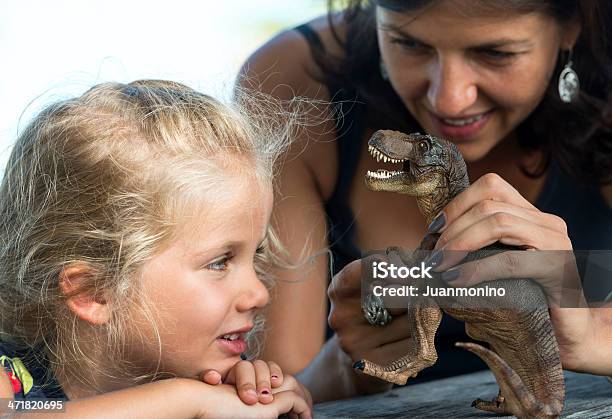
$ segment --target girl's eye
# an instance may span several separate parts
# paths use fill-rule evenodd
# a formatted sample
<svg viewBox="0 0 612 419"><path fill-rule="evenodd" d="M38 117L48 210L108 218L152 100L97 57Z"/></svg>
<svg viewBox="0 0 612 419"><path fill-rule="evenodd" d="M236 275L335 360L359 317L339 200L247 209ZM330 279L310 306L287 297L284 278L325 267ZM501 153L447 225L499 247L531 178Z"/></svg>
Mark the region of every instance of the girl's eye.
<svg viewBox="0 0 612 419"><path fill-rule="evenodd" d="M256 249L256 253L257 255L261 255L264 254L266 248L267 247L263 244Z"/></svg>
<svg viewBox="0 0 612 419"><path fill-rule="evenodd" d="M228 264L229 262L232 258L232 256L228 254L212 262L205 266L206 269L209 269L215 271L226 271L228 268Z"/></svg>

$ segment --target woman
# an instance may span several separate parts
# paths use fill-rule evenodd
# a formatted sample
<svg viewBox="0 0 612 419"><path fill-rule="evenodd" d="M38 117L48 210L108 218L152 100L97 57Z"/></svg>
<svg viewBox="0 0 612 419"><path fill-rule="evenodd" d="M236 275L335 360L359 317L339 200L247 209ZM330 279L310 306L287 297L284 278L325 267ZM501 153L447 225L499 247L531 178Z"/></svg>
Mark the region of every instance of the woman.
<svg viewBox="0 0 612 419"><path fill-rule="evenodd" d="M304 131L283 168L274 221L294 261L299 261L305 242L311 254L330 246L335 274L328 291L331 302L330 324L336 333L326 344L325 321L327 314L328 260L320 256L307 268L283 273L269 313L270 325L265 357L284 360L283 368L301 374L317 401L388 388L384 383L350 372L350 361L366 358L382 364L405 354L409 337L406 317L397 317L384 328L373 327L365 320L360 307L360 264L361 251L397 246L414 250L427 230L415 202L401 195L376 193L367 190L362 179L367 170L396 169L392 163L377 162L368 152L367 139L378 128L426 132L453 140L466 160L472 186L453 201L428 229L443 232L441 240L446 249L474 250L496 241L543 250L612 249L612 190L609 185L612 169L610 118L606 120L611 81L612 46L605 39L611 33L612 5L605 1L418 1L380 0L368 2L354 0L345 10L278 35L254 54L243 68L243 83L287 100L297 95L337 103L328 120ZM610 309L553 309L551 313L565 369L612 374L604 349L612 334ZM427 379L472 371L484 367L474 356L452 348L454 342L465 338L462 324L445 317L438 332L438 364L422 372ZM580 81L580 91L572 90L576 74ZM602 353L586 352L598 344ZM558 80L565 67L564 81L560 89Z"/></svg>

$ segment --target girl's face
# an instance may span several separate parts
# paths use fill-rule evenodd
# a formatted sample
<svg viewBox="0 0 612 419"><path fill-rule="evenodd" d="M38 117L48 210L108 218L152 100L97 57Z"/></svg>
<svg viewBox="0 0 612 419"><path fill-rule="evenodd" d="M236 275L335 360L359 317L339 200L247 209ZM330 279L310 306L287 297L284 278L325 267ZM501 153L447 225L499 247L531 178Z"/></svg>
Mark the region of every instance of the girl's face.
<svg viewBox="0 0 612 419"><path fill-rule="evenodd" d="M539 13L515 14L508 12L497 15L478 13L469 8L469 1L453 2L444 0L418 11L400 13L377 7L377 28L379 47L392 85L409 111L427 132L451 140L456 144L467 161L474 161L481 158L510 133L533 111L541 100L552 76L560 49L570 49L578 34L578 29L565 30L552 18Z"/></svg>
<svg viewBox="0 0 612 419"><path fill-rule="evenodd" d="M144 298L154 309L162 347L161 354L156 351L158 346L155 336L144 335L151 344L144 348L142 341L135 338L130 345L138 355L137 364L154 366L160 354L161 360L160 370L182 377L198 378L205 369L216 369L224 376L240 358L240 354L246 350L245 334L253 328L255 314L269 301L268 291L255 273L254 259L265 236L272 206L271 186L262 187L256 180L244 175L229 175L218 190L218 194L209 193L208 199L214 199L214 204L185 221L179 228L178 238L145 265L142 274ZM135 324L147 324L145 319L136 313Z"/></svg>

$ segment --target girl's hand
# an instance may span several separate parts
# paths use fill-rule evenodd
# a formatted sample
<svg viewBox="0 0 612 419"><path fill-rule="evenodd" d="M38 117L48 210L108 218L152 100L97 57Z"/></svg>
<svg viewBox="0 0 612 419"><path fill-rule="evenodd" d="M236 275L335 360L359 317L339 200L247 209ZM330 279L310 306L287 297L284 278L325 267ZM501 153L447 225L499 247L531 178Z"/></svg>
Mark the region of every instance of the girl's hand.
<svg viewBox="0 0 612 419"><path fill-rule="evenodd" d="M274 399L266 404L258 403L247 405L239 398L238 390L235 385L223 384L211 386L201 382L193 381L194 387L188 399L200 404L196 418L201 419L208 418L222 419L245 418L262 419L266 418L275 419L281 415L286 414L295 419L312 419L312 413L311 406L298 387L290 385L285 380L284 389L274 393Z"/></svg>
<svg viewBox="0 0 612 419"><path fill-rule="evenodd" d="M433 253L430 260L438 259L435 271L444 271L442 277L449 285L464 287L498 279L531 278L541 285L548 298L551 317L559 345L562 361L565 368L577 368L587 351L583 343L591 341L590 335L593 331L591 314L585 301L565 222L558 216L541 212L525 199L509 184L496 174L488 174L482 177L448 204L441 215L445 222L436 231L441 233L435 249L440 251L437 256ZM483 259L466 263L452 269L468 252L480 249L495 242L499 242L529 250L542 250L547 252L506 251Z"/></svg>
<svg viewBox="0 0 612 419"><path fill-rule="evenodd" d="M257 403L268 404L272 402L275 394L289 390L295 392L307 401L310 407L312 404L312 400L308 392L296 379L289 375L284 375L279 365L271 361L264 361L260 360L248 361L243 360L235 364L228 373L226 378L223 383L235 386L239 397L243 402L249 405ZM221 375L215 370L207 370L202 375L202 381L211 385L217 385L221 383Z"/></svg>

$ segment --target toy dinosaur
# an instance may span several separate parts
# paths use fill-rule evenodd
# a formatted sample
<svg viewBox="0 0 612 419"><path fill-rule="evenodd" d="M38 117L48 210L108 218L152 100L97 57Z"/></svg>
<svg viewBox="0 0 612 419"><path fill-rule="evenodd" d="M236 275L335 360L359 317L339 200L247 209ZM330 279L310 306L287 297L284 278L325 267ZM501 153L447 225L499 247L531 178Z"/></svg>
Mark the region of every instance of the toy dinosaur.
<svg viewBox="0 0 612 419"><path fill-rule="evenodd" d="M500 388L499 394L491 401L477 399L471 404L476 408L498 414L512 414L522 418L557 418L563 409L565 388L558 347L550 319L545 296L539 285L528 279L500 280L489 282L489 286L500 286L505 289L507 298L520 303L520 308L500 306L495 298L455 297L442 301L437 297L409 297L407 305L413 339L406 355L384 366L363 359L354 365L366 374L401 385L421 370L434 364L437 360L434 338L442 317L442 310L454 318L465 322L466 332L471 338L489 343L491 350L475 343L459 343L455 344L469 350L483 359L492 371ZM395 131L383 130L376 132L369 141L369 151L375 158L403 165L402 170L391 172L380 170L366 174L366 184L371 190L396 192L416 197L420 210L429 223L454 197L469 186L469 182L465 163L457 148L451 142L428 135L403 133ZM434 248L440 234L429 234L423 240L419 249L426 251ZM484 249L489 252L502 252L513 247L496 244ZM440 287L445 285L438 275L431 279L422 280ZM482 258L486 255L481 251L471 253L464 261ZM397 250L390 248L387 252L390 257L398 257Z"/></svg>

